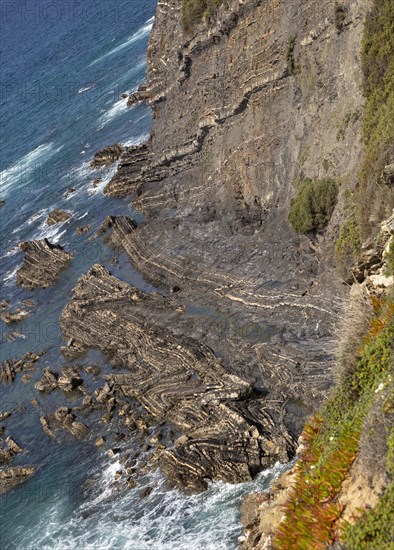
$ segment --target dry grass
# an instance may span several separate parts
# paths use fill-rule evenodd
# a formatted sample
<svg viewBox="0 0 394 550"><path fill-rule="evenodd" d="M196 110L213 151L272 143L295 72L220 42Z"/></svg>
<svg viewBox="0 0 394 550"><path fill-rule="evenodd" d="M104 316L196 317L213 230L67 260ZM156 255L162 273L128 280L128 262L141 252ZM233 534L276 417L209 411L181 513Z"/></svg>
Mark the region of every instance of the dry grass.
<svg viewBox="0 0 394 550"><path fill-rule="evenodd" d="M364 336L367 334L374 312L372 301L366 289L361 285L353 285L352 292L342 317L337 328L337 334L338 346L336 354L337 356L337 366L335 374L337 384L341 385L348 379L354 371L362 345Z"/></svg>

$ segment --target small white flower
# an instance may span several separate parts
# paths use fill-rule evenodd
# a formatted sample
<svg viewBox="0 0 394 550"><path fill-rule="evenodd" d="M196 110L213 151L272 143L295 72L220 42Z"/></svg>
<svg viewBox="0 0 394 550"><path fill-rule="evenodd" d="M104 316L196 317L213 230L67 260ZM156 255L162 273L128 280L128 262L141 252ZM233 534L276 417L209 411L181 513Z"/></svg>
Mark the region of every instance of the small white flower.
<svg viewBox="0 0 394 550"><path fill-rule="evenodd" d="M332 436L330 436L329 440L332 441L333 441L334 437Z"/></svg>
<svg viewBox="0 0 394 550"><path fill-rule="evenodd" d="M314 469L315 467L316 466L312 465L311 464L310 469Z"/></svg>
<svg viewBox="0 0 394 550"><path fill-rule="evenodd" d="M383 382L382 384L381 382L378 387L375 391L375 393L377 393L383 390L384 386Z"/></svg>

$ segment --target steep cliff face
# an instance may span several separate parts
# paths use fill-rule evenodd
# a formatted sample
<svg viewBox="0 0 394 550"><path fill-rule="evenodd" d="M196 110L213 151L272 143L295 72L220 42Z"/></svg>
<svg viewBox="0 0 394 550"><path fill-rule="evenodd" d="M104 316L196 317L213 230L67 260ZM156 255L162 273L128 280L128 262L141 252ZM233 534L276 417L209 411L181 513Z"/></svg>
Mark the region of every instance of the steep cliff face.
<svg viewBox="0 0 394 550"><path fill-rule="evenodd" d="M176 357L189 355L183 339L192 338L191 346L208 345L226 372L247 384L250 401L257 399L260 407L242 409L243 421L257 428L256 437L261 442L267 431L258 415L266 410L272 426L281 426L281 434L270 453L259 444L256 461L245 445L245 468L239 474L236 455L228 451L238 445L241 431L236 424L218 434L205 423L208 397L193 403L194 428L174 424L192 439L167 456L162 468L169 479L179 478L185 487L199 487L211 478L241 481L246 470L250 476L282 454L291 455L288 440L300 433L306 414L321 402L331 385L333 330L341 310L341 286L333 264L333 236L341 217L341 200L324 237L307 238L293 233L287 219L296 178L337 178L339 182L356 178L361 148L359 115L362 104L358 58L367 3L363 0L345 1L339 15L334 1L228 0L209 24L202 22L190 33L182 28L181 0L159 2L148 51L147 84L130 101L146 99L154 111L150 140L140 146L124 149L118 171L105 190L112 196L130 195L135 206L144 212L146 221L126 232L114 225L110 244L125 249L134 267L166 294L171 294L171 303L141 299L139 325L179 344L174 358L169 354L166 369L177 371ZM87 301L81 309L74 307L83 279L62 318L63 332L82 347L99 346L132 374L136 367L123 360L118 348L131 342L122 329L135 321L131 310L118 308L117 282L112 281L104 300L112 320L110 333L118 336L122 346L106 346L107 328L92 313L91 305L102 300L99 289L106 287L106 275L98 268ZM223 391L215 405L223 425L236 386ZM170 391L179 396L181 411L190 407L190 393L175 376ZM167 402L167 389L159 382L160 368L155 392ZM210 354L204 371L219 370ZM149 412L144 389L137 400ZM140 352L141 372L146 372L144 351Z"/></svg>
<svg viewBox="0 0 394 550"><path fill-rule="evenodd" d="M358 170L361 147L359 112L363 102L360 86L359 53L365 14L369 4L363 0L344 2L341 25L336 21L336 2L257 0L227 2L208 27L204 22L191 33L185 33L181 23L181 1L159 2L148 51L147 96L153 111L153 124L150 141L125 153L118 172L105 191L114 195L132 194L134 204L147 215L147 221L123 243L133 262L146 276L164 288L180 287L182 299L216 307L239 327L254 323L270 325L274 336L269 344L260 342L252 347L234 334L227 348L230 357L238 356L245 372L255 374L268 385L267 377L292 386L294 395L318 396L330 383L329 358L320 352L329 347L330 331L337 313L339 284L334 272L330 237L341 219L341 200L326 235L312 248L308 239L294 235L286 220L297 177L336 177L341 181L354 179ZM203 336L209 343L218 346L218 330L210 326L210 333Z"/></svg>
<svg viewBox="0 0 394 550"><path fill-rule="evenodd" d="M203 215L213 205L234 229L245 223L266 221L273 212L279 216L288 209L294 178L302 174L314 178L325 176L353 177L358 167L360 147L360 122L340 133L347 117L358 111L362 104L359 53L367 1L359 0L344 3L345 17L341 31L335 23L336 2L257 0L227 2L210 28L203 25L191 35L182 30L180 0L159 3L148 54L148 89L154 112L151 145L153 157L152 167L147 169L138 204L146 210L176 208L178 214L193 207L193 213ZM169 176L159 187L148 180Z"/></svg>

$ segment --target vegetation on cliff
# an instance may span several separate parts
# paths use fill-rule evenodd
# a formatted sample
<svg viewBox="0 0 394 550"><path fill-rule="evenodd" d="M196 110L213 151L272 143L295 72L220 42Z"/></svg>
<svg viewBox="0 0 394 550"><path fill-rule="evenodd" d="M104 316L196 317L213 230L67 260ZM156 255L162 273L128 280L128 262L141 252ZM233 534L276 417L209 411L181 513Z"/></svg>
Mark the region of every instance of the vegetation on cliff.
<svg viewBox="0 0 394 550"><path fill-rule="evenodd" d="M186 30L190 30L193 26L204 18L208 21L223 2L223 0L182 0L182 21L183 25Z"/></svg>
<svg viewBox="0 0 394 550"><path fill-rule="evenodd" d="M346 219L340 233L337 245L337 251L341 257L349 257L351 261L358 255L362 242L373 234L378 225L391 211L394 206L394 186L389 182L380 180L384 167L394 162L394 7L392 0L374 0L373 8L367 16L361 54L363 77L363 89L365 100L363 123L364 157L356 188L350 193L351 197Z"/></svg>
<svg viewBox="0 0 394 550"><path fill-rule="evenodd" d="M305 448L296 467L296 481L285 510L285 518L273 541L276 550L306 550L310 548L325 548L339 539L345 542L348 550L368 549L372 550L392 548L393 541L394 511L392 505L394 483L394 295L383 298L374 297L370 308L363 310L372 312L367 331L358 349L353 350L356 359L350 366L347 360L356 340L344 342L338 368L345 369L345 373L340 371L338 376L340 381L321 412L306 425L302 437ZM358 512L351 522L342 518L344 509L341 499L341 491L353 464L357 460L363 464L368 474L379 473L385 478L385 491L375 508L365 510L361 501Z"/></svg>
<svg viewBox="0 0 394 550"><path fill-rule="evenodd" d="M289 220L294 230L300 233L305 233L317 229L317 230L324 229L330 220L337 201L338 189L337 183L331 179L325 179L314 181L307 179L299 182L296 196L292 199L289 216Z"/></svg>

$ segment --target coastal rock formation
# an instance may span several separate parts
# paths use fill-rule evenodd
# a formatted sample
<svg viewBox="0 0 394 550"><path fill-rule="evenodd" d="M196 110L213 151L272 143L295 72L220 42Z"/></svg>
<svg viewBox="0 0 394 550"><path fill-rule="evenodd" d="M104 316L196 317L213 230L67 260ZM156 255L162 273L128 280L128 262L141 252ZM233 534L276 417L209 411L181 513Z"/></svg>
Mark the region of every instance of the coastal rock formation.
<svg viewBox="0 0 394 550"><path fill-rule="evenodd" d="M257 384L281 394L281 399L301 399L306 408L319 404L332 384L331 367L333 350L333 329L340 311L343 289L332 262L337 226L342 222L339 205L324 236L314 241L293 233L287 220L295 179L343 178L352 183L358 170L362 145L360 117L354 116L344 130L345 147L337 128L364 104L358 83L362 75L352 53L360 48L365 15L370 4L365 0L349 3L340 34L335 24L335 0L282 3L275 0L230 0L221 7L208 26L203 21L188 32L183 31L180 1L159 2L148 50L146 95L154 117L149 141L123 151L117 172L104 190L109 196L132 196L133 204L145 214L145 220L133 231L116 240L116 231L111 238L129 254L131 263L150 283L168 292L177 288L177 307L184 310L191 305L204 312L205 324L196 317L163 321L182 334L193 334L221 354L233 371L253 377Z"/></svg>
<svg viewBox="0 0 394 550"><path fill-rule="evenodd" d="M146 84L141 84L136 92L134 92L128 96L127 106L130 107L134 105L142 102L146 102L149 98L149 93Z"/></svg>
<svg viewBox="0 0 394 550"><path fill-rule="evenodd" d="M17 359L8 359L1 363L0 364L0 383L6 383L8 384L13 382L17 374L24 370L32 370L41 357L45 352L33 353L34 352L29 352Z"/></svg>
<svg viewBox="0 0 394 550"><path fill-rule="evenodd" d="M137 191L139 187L138 184L142 181L143 173L150 160L151 155L150 142L145 142L141 144L133 147L127 147L121 157L117 172L104 189L104 193L113 196L119 197L126 196Z"/></svg>
<svg viewBox="0 0 394 550"><path fill-rule="evenodd" d="M215 356L211 349L191 338L181 336L147 321L149 314L153 316L174 309L174 303L159 294L146 294L113 277L104 267L95 264L86 275L80 278L73 294L73 298L63 311L60 322L64 334L86 348L99 348L108 356L116 367L125 372L108 375L107 380L123 399L135 400L158 422L166 422L185 435L178 445L163 452L160 458L161 469L172 484L190 491L205 490L208 479L221 479L230 482L247 481L258 472L279 460L286 462L294 450L294 442L282 421L283 412L254 391L250 383L230 371Z"/></svg>
<svg viewBox="0 0 394 550"><path fill-rule="evenodd" d="M64 222L71 218L71 214L65 211L63 211L59 209L56 209L49 213L47 220L47 225L51 226L60 223Z"/></svg>
<svg viewBox="0 0 394 550"><path fill-rule="evenodd" d="M91 163L91 167L94 169L114 163L118 160L125 149L121 144L117 143L116 144L106 147L95 153L95 155Z"/></svg>
<svg viewBox="0 0 394 550"><path fill-rule="evenodd" d="M246 480L276 459L286 460L293 450L292 435L299 434L306 414L320 403L332 385L333 332L341 307L342 286L333 266L334 239L342 219L340 202L324 235L311 238L294 234L287 220L296 179L344 178L352 185L358 172L362 145L360 116L356 116L364 100L358 84L361 76L359 64L354 62L354 51L359 51L368 1L348 2L338 31L335 1L228 0L207 25L203 20L186 33L182 25L182 2L170 0L158 4L148 51L146 99L154 114L150 140L121 152L118 170L103 192L114 197L131 196L134 205L146 215L144 221L136 227L107 218L103 231L111 227L110 244L125 249L133 267L170 297L142 293L111 277L103 267L95 266L78 282L73 298L62 314L61 327L76 349L98 347L110 357L114 367L127 371L109 376L115 396L138 401L150 415L173 426L178 432L178 444L163 451L159 460L168 480L193 491L205 488L207 479Z"/></svg>
<svg viewBox="0 0 394 550"><path fill-rule="evenodd" d="M33 466L19 466L7 468L0 470L0 494L3 494L13 489L25 481L30 477L36 472L37 468Z"/></svg>
<svg viewBox="0 0 394 550"><path fill-rule="evenodd" d="M62 270L66 268L69 262L72 258L72 255L64 250L60 245L50 243L47 238L40 240L23 242L18 246L25 252L24 261L22 267L17 270L16 281L17 286L22 286L29 290L31 290L39 287L46 288L54 283Z"/></svg>
<svg viewBox="0 0 394 550"><path fill-rule="evenodd" d="M124 241L130 233L131 233L138 227L135 221L125 216L107 216L97 233L98 236L104 235L106 233L110 230L110 232L106 235L105 240L110 244L117 246L119 243Z"/></svg>
<svg viewBox="0 0 394 550"><path fill-rule="evenodd" d="M57 388L58 384L58 375L46 367L44 370L42 379L35 383L35 388L39 391L45 393L50 393Z"/></svg>
<svg viewBox="0 0 394 550"><path fill-rule="evenodd" d="M89 432L89 428L81 422L77 420L75 415L70 408L66 407L59 407L55 412L54 416L59 425L64 428L68 430L74 437L78 439L82 439L86 437ZM44 423L42 427L46 427Z"/></svg>
<svg viewBox="0 0 394 550"><path fill-rule="evenodd" d="M1 318L5 324L9 325L15 323L19 322L28 318L31 314L28 310L20 308L16 308L15 311L11 312L12 311L7 311L1 314Z"/></svg>

